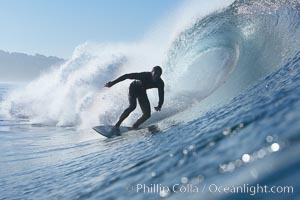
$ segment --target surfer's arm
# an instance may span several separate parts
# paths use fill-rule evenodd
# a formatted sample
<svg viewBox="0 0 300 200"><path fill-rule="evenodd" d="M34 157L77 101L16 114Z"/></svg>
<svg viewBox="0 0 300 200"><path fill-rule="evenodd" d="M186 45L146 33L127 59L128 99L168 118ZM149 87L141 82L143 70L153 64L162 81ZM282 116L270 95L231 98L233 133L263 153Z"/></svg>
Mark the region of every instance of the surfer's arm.
<svg viewBox="0 0 300 200"><path fill-rule="evenodd" d="M118 83L127 79L135 79L140 80L142 78L142 74L140 73L131 73L129 74L125 74L119 77L113 81L111 81L105 84L105 87L110 87Z"/></svg>
<svg viewBox="0 0 300 200"><path fill-rule="evenodd" d="M155 109L156 111L160 111L162 106L164 102L164 83L162 83L162 85L158 88L158 92L159 100L157 108L156 106Z"/></svg>

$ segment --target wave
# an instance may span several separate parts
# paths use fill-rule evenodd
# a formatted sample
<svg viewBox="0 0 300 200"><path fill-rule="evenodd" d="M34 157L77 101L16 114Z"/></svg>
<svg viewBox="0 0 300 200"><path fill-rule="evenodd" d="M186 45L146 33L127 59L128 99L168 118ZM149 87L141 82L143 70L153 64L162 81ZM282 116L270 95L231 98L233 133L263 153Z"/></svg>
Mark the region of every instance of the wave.
<svg viewBox="0 0 300 200"><path fill-rule="evenodd" d="M252 1L240 1L227 1L222 3L215 1L209 3L203 8L200 2L193 1L187 5L183 13L178 12L174 21L162 24L172 30L164 32L155 31L154 36L146 35L145 39L139 42L128 44L94 44L86 43L76 48L71 58L62 65L51 70L21 89L12 91L0 104L1 113L13 118L29 118L32 123L39 123L60 126L77 126L81 128L86 128L99 124L111 124L115 122L122 111L127 105L127 93L128 81L123 82L109 89L103 87L104 83L122 74L139 71L149 71L154 65L161 65L164 71L163 75L166 85L166 95L164 108L162 113L153 117L148 123L171 116L199 103L207 102L208 107L216 105L221 101L231 99L242 91L256 82L262 77L281 66L299 50L299 7L299 1ZM157 102L157 90L147 91L151 102L155 106ZM138 109L124 123L131 124L140 113ZM196 116L200 114L192 110L190 114Z"/></svg>
<svg viewBox="0 0 300 200"><path fill-rule="evenodd" d="M209 110L227 102L237 95L253 85L263 77L282 66L290 59L294 57L299 48L299 1L253 1L236 1L225 9L213 13L203 18L199 19L175 39L169 52L167 63L171 70L181 68L185 69L176 75L186 80L185 83L193 82L195 87L183 88L185 92L189 89L192 89L193 97L196 97L198 104L194 106L186 112L179 115L175 120L184 121L191 120L196 117ZM176 88L181 87L175 83L172 87Z"/></svg>

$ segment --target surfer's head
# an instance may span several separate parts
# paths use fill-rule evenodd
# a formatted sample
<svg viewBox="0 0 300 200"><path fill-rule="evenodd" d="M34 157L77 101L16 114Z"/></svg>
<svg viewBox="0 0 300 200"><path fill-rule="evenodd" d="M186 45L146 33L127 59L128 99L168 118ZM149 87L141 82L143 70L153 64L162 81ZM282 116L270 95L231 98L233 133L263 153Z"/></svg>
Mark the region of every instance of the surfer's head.
<svg viewBox="0 0 300 200"><path fill-rule="evenodd" d="M151 74L152 72L152 77L153 81L155 81L159 80L162 73L162 68L160 66L157 66L153 67L152 71Z"/></svg>

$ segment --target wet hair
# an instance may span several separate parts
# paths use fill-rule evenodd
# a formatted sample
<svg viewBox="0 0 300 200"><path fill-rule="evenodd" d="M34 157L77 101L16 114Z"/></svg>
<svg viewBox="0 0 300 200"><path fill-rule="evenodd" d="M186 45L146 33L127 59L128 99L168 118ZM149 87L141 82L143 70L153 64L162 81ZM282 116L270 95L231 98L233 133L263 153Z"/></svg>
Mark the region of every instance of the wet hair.
<svg viewBox="0 0 300 200"><path fill-rule="evenodd" d="M162 72L162 68L160 66L156 66L154 67L153 67L152 71L156 71L160 73L161 76Z"/></svg>

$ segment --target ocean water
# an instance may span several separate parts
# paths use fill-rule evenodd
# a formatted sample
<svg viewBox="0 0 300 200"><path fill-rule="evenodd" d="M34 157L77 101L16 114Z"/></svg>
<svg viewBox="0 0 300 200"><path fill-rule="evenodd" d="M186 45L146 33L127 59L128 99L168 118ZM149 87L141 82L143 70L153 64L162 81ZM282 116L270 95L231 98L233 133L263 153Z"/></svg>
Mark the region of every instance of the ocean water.
<svg viewBox="0 0 300 200"><path fill-rule="evenodd" d="M161 198L176 199L299 199L300 177L299 141L300 115L300 30L300 1L270 1L214 1L204 4L194 1L184 4L172 19L168 19L141 41L133 44L83 44L76 49L72 57L64 64L51 70L26 85L0 84L0 199L157 199ZM121 83L110 89L101 87L105 82L125 73L149 70L158 63L163 66L166 89L165 104L161 113L153 113L152 117L144 126L155 124L159 127L151 132L146 129L130 132L121 137L106 139L92 130L93 126L101 124L113 124L127 104L127 89L129 82ZM123 125L130 125L141 114L138 108ZM157 103L157 91L148 91L152 107ZM158 31L166 26L170 32Z"/></svg>

